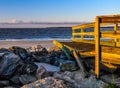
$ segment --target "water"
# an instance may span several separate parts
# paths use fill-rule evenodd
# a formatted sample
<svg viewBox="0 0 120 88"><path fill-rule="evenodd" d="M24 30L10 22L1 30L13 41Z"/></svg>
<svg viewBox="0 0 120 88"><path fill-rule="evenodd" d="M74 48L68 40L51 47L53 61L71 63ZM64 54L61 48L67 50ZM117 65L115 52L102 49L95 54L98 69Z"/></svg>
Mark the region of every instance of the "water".
<svg viewBox="0 0 120 88"><path fill-rule="evenodd" d="M50 27L52 28L0 28L0 40L13 41L17 41L22 40L22 41L26 40L24 41L28 40L26 41L35 40L51 40L55 39L60 40L70 40L72 36L71 37L72 32L71 27L52 27L54 28Z"/></svg>
<svg viewBox="0 0 120 88"><path fill-rule="evenodd" d="M13 41L22 41L20 40L25 41L29 41L33 40L31 41L35 40L33 41L42 40L55 40L53 39L60 40L71 40L72 36L72 31L71 27L51 27L47 28L0 28L0 40ZM107 29L111 30L114 28L110 27L108 28L101 28L102 31L109 30ZM93 28L87 28L89 29L85 29L84 31L93 31ZM88 37L85 36L87 39ZM90 38L90 35L89 37Z"/></svg>

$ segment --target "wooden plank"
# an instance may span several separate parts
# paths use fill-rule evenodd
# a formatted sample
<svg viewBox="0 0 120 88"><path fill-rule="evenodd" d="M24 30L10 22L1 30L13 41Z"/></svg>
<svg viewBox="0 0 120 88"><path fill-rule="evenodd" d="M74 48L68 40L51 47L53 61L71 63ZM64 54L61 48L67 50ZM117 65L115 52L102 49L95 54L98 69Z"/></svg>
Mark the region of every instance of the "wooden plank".
<svg viewBox="0 0 120 88"><path fill-rule="evenodd" d="M93 40L84 40L78 39L74 39L71 41L76 42L87 43L91 44L95 44L95 41ZM115 42L111 41L100 41L100 45L109 46L115 46ZM120 47L120 43L117 43L117 47Z"/></svg>
<svg viewBox="0 0 120 88"><path fill-rule="evenodd" d="M116 33L115 35L115 33L111 34L113 33L106 34L108 33L104 34L106 33L101 33L101 37L104 38L113 38L120 39L120 33Z"/></svg>
<svg viewBox="0 0 120 88"><path fill-rule="evenodd" d="M73 33L71 34L75 36L76 35L94 35L94 32L82 32L84 33L79 32L77 33Z"/></svg>
<svg viewBox="0 0 120 88"><path fill-rule="evenodd" d="M120 55L118 54L106 53L102 52L102 62L108 62L106 63L116 64L120 65Z"/></svg>
<svg viewBox="0 0 120 88"><path fill-rule="evenodd" d="M75 29L83 29L87 28L94 27L95 23L93 22L91 23L83 24L75 26L72 27L73 31Z"/></svg>
<svg viewBox="0 0 120 88"><path fill-rule="evenodd" d="M88 74L85 67L84 66L80 56L78 56L77 52L74 48L73 53L73 54L78 64L78 65L82 72L85 78Z"/></svg>
<svg viewBox="0 0 120 88"><path fill-rule="evenodd" d="M104 17L106 18L101 18L100 21L100 23L120 23L120 17Z"/></svg>
<svg viewBox="0 0 120 88"><path fill-rule="evenodd" d="M117 66L115 66L111 64L106 63L102 63L102 64L111 69L117 69Z"/></svg>
<svg viewBox="0 0 120 88"><path fill-rule="evenodd" d="M102 16L98 16L96 17L100 19L100 23L120 23L120 14L118 15L112 15Z"/></svg>
<svg viewBox="0 0 120 88"><path fill-rule="evenodd" d="M70 55L71 53L68 48L64 47L66 46L62 44L62 50L70 61L72 58Z"/></svg>

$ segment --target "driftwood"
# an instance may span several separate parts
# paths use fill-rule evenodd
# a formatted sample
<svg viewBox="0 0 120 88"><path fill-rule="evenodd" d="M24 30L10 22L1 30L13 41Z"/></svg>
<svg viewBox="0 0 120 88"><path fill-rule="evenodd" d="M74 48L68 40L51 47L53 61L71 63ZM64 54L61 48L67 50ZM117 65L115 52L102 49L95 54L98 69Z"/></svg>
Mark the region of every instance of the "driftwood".
<svg viewBox="0 0 120 88"><path fill-rule="evenodd" d="M68 48L66 48L63 44L62 46L62 50L70 61L72 58L70 55L70 52Z"/></svg>
<svg viewBox="0 0 120 88"><path fill-rule="evenodd" d="M74 48L73 53L73 54L78 64L78 66L79 66L81 70L84 75L85 78L88 74L85 67L84 66L82 62L81 58L78 54L76 50Z"/></svg>

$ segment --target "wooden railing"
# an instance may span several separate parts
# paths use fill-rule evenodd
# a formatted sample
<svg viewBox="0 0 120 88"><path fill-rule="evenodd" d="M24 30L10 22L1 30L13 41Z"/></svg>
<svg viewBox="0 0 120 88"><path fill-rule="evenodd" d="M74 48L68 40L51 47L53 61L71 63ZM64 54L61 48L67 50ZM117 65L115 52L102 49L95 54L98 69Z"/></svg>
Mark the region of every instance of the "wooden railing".
<svg viewBox="0 0 120 88"><path fill-rule="evenodd" d="M120 55L117 56L117 54L107 53L101 52L101 48L103 45L108 46L116 47L120 47L120 32L118 25L120 22L120 15L113 15L111 16L97 16L95 20L95 23L91 23L75 26L72 27L72 41L75 42L80 42L91 43L95 44L95 74L96 74L98 78L99 76L99 72L100 66L99 68L100 61L103 62L104 65L109 67L112 68L117 68L112 64L116 64L120 65ZM105 30L101 31L100 29L102 29L100 28L107 25L110 25L110 28L112 24L113 26L113 30L107 31L103 31ZM90 32L90 31L85 32L84 30L87 28L93 28L93 31ZM104 59L105 58L107 59Z"/></svg>

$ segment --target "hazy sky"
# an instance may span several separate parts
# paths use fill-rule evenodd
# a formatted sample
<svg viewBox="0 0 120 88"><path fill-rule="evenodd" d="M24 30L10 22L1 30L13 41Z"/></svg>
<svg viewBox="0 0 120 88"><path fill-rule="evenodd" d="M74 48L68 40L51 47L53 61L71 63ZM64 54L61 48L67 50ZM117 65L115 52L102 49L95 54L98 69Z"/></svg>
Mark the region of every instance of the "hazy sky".
<svg viewBox="0 0 120 88"><path fill-rule="evenodd" d="M94 21L95 16L98 15L116 14L119 14L120 12L120 0L0 0L0 22L7 22L24 21L29 21L46 22L73 22L90 21Z"/></svg>

